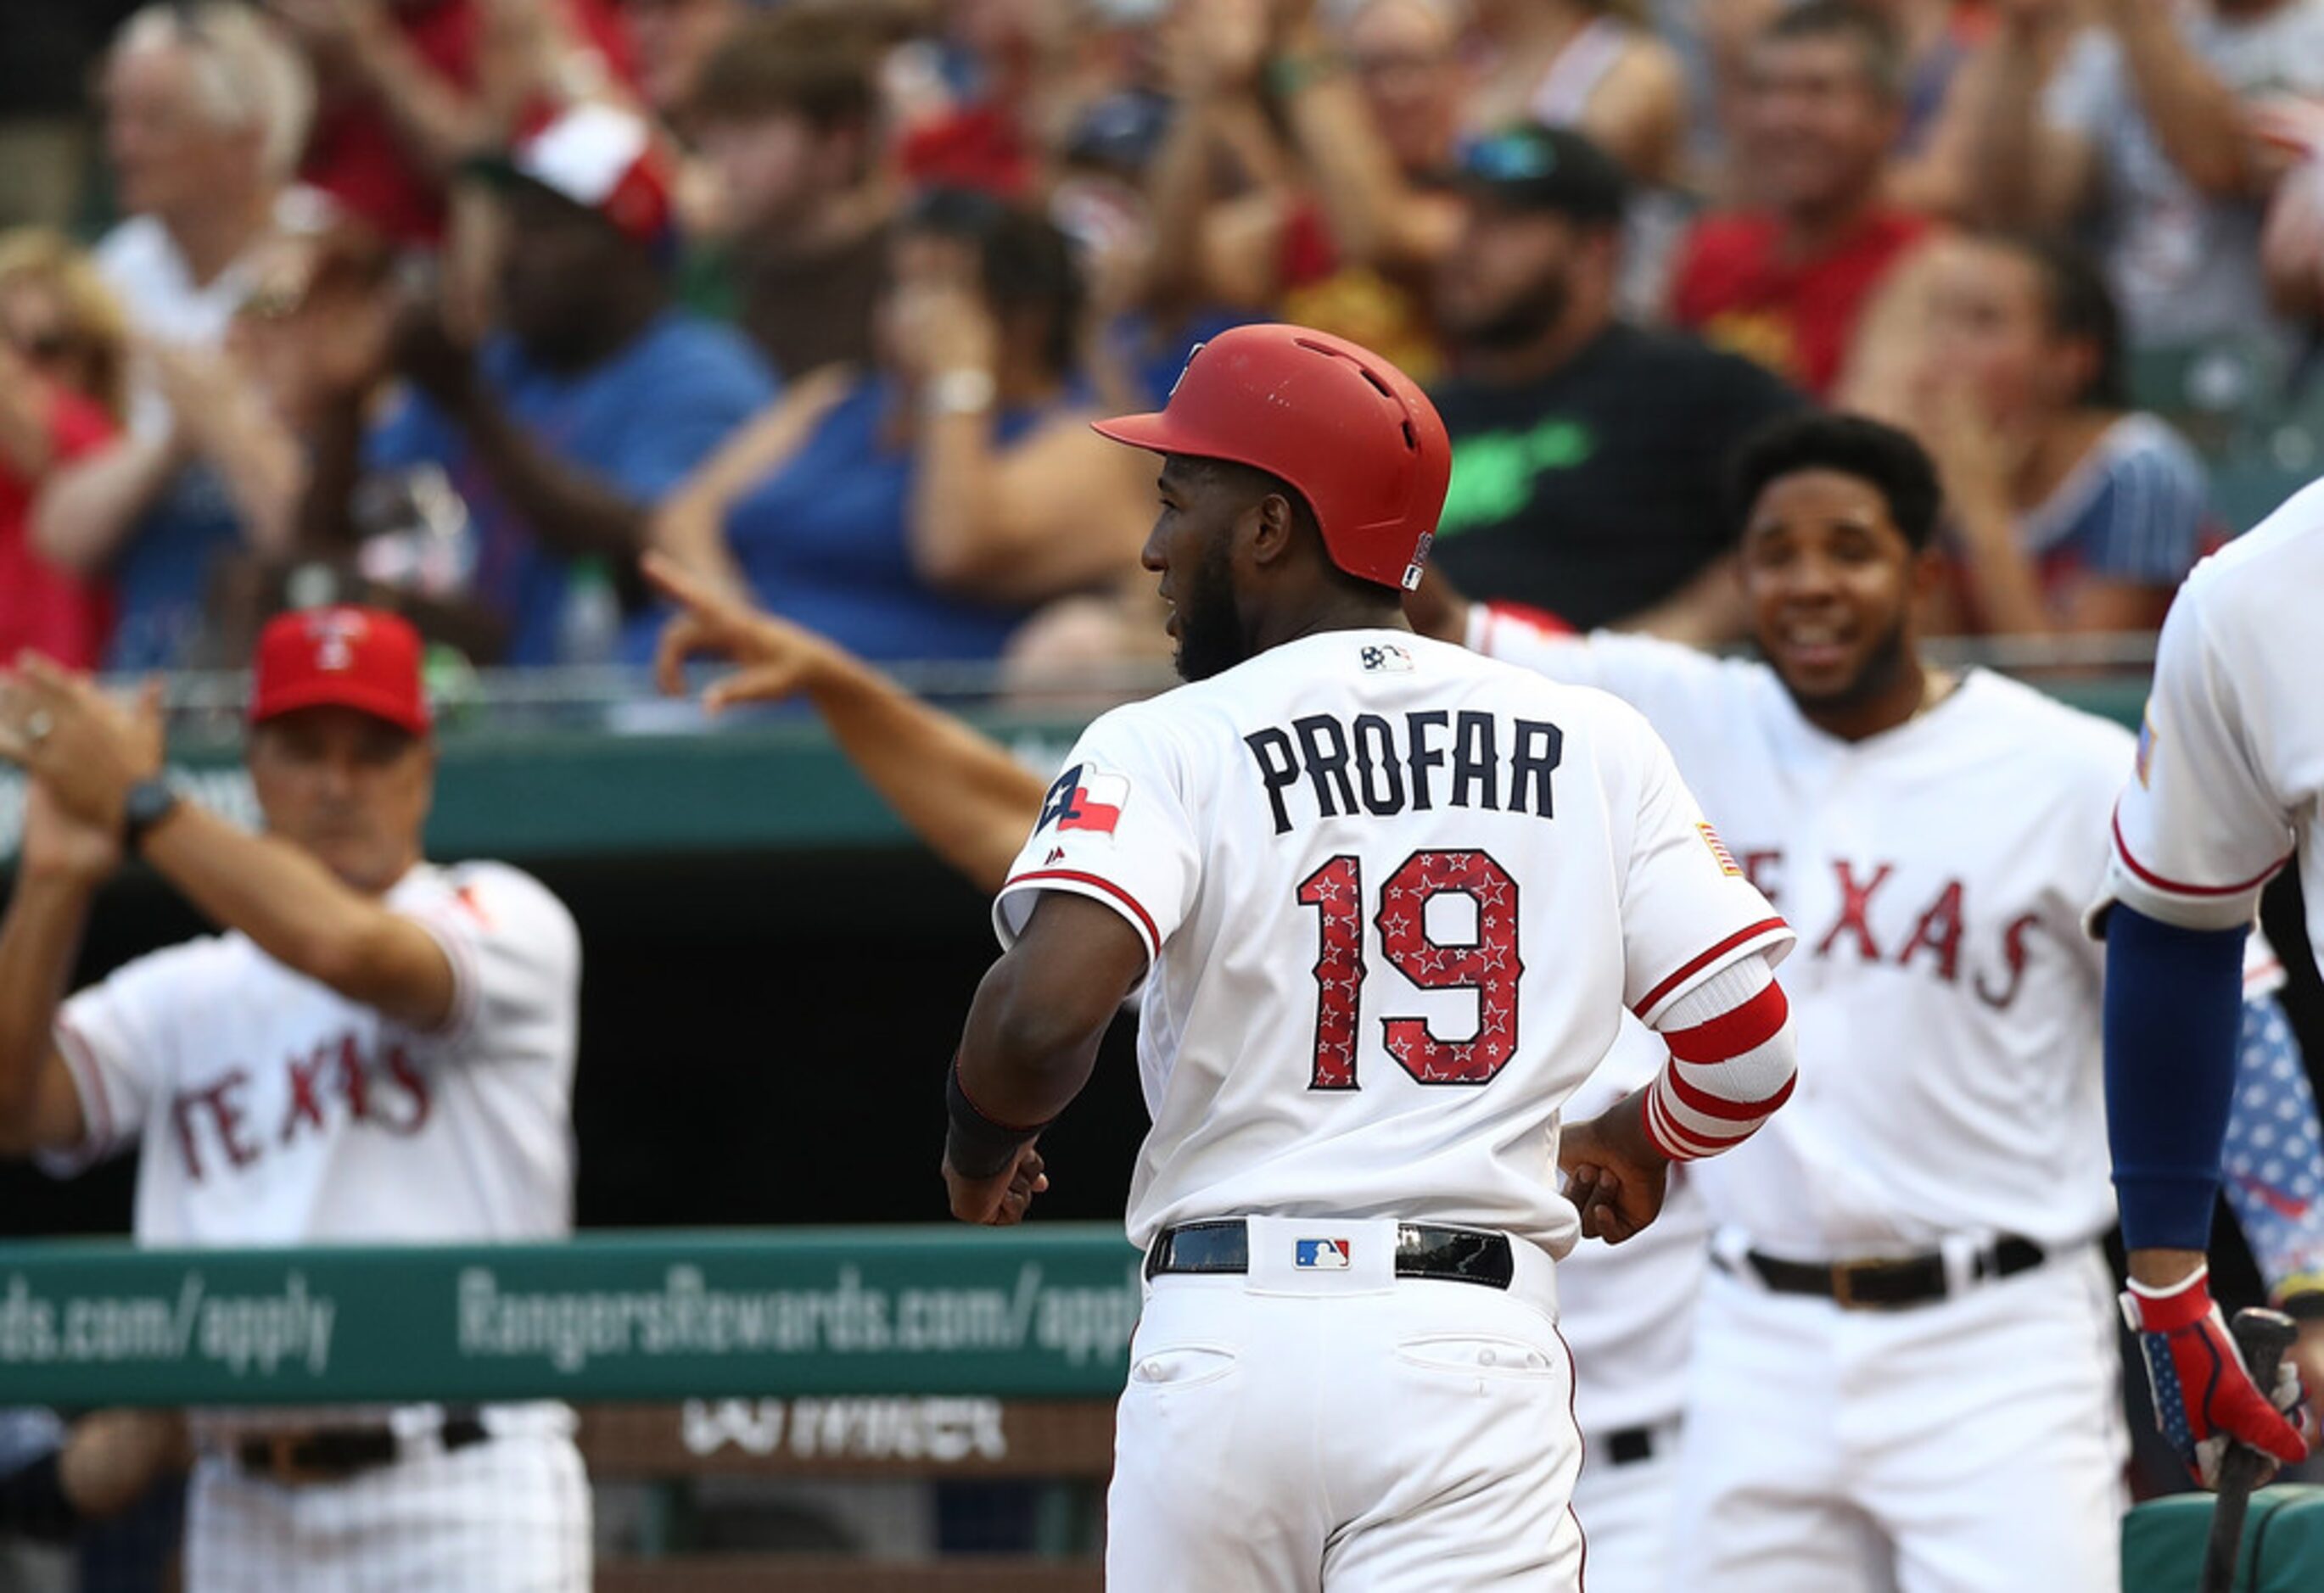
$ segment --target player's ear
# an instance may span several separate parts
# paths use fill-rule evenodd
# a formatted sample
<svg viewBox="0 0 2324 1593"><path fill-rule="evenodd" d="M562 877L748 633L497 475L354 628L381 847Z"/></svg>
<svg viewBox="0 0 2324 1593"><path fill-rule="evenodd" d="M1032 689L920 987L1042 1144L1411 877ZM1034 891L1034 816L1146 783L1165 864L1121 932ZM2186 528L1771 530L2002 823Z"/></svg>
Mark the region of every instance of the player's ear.
<svg viewBox="0 0 2324 1593"><path fill-rule="evenodd" d="M1947 585L1949 577L1948 561L1941 549L1933 542L1913 552L1909 572L1911 595L1916 604L1930 599Z"/></svg>
<svg viewBox="0 0 2324 1593"><path fill-rule="evenodd" d="M1264 567L1277 564L1288 556L1296 540L1296 518L1289 500L1280 493L1271 492L1262 494L1247 513L1251 522L1248 541L1253 563Z"/></svg>

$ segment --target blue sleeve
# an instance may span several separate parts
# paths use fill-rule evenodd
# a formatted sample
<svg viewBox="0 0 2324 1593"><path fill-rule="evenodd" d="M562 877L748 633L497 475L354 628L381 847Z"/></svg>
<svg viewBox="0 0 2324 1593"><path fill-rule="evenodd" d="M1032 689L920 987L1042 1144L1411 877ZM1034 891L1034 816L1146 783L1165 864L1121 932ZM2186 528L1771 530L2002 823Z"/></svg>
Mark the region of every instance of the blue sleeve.
<svg viewBox="0 0 2324 1593"><path fill-rule="evenodd" d="M2228 1122L2223 1159L2224 1190L2272 1294L2295 1288L2324 1289L2324 1132L2320 1132L2314 1092L2281 1004L2271 995L2246 1001L2243 1009L2232 1112Z"/></svg>
<svg viewBox="0 0 2324 1593"><path fill-rule="evenodd" d="M363 460L367 470L387 471L431 463L450 470L463 442L456 429L428 400L407 389L364 439Z"/></svg>
<svg viewBox="0 0 2324 1593"><path fill-rule="evenodd" d="M2125 1243L2130 1247L2208 1250L2222 1151L2235 1085L2236 1045L2242 1015L2242 955L2248 927L2205 931L2164 925L2117 902L2107 915L2104 1039L2107 1111Z"/></svg>
<svg viewBox="0 0 2324 1593"><path fill-rule="evenodd" d="M2148 585L2175 585L2198 559L2208 502L2208 487L2200 466L2189 449L2159 442L2127 450L2113 462L2107 483L2094 504L2084 560L2089 570L2123 581Z"/></svg>
<svg viewBox="0 0 2324 1593"><path fill-rule="evenodd" d="M635 423L624 428L616 455L599 463L609 479L626 494L648 505L653 505L694 472L739 425L776 400L779 386L765 366L737 343L731 347L722 333L717 341L706 340L689 348L684 357L666 362L635 407Z"/></svg>

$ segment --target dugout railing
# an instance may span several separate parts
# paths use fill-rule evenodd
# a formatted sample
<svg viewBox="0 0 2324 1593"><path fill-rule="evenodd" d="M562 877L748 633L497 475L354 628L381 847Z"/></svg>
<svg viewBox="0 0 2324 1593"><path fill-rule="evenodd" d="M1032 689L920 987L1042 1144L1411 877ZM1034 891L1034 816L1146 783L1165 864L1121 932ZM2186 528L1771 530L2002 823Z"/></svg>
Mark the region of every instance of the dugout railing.
<svg viewBox="0 0 2324 1593"><path fill-rule="evenodd" d="M1111 1413L1139 1301L1134 1254L1113 1227L1057 1223L1005 1233L942 1229L816 1229L589 1235L555 1245L156 1251L115 1243L21 1243L0 1247L0 1404L62 1408L567 1400L581 1411L579 1443L601 1502L620 1494L630 1525L621 1552L600 1554L596 1586L623 1593L731 1588L907 1593L1007 1588L1045 1593L1095 1588L1102 1486L1111 1466ZM1025 1531L983 1553L902 1557L874 1542L851 1550L704 1550L689 1489L712 1478L955 1485L1017 1483Z"/></svg>

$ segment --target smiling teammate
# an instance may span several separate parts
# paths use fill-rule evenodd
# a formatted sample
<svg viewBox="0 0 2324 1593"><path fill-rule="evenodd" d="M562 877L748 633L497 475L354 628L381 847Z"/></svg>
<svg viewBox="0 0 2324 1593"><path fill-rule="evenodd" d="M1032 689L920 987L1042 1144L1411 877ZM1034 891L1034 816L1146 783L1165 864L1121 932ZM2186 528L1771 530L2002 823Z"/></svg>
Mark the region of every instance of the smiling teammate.
<svg viewBox="0 0 2324 1593"><path fill-rule="evenodd" d="M1867 419L1821 415L1778 423L1744 449L1738 466L1741 575L1765 663L1726 661L1639 637L1559 638L1479 606L1452 617L1484 651L1626 697L1668 739L1683 775L1703 795L1740 867L1802 933L1788 979L1804 1036L1801 1091L1758 1139L1699 1174L1718 1231L1696 1338L1672 1585L1733 1592L2115 1588L2122 1457L2111 1290L2097 1241L2111 1223L2098 1066L2100 965L2079 923L2106 870L2104 818L2130 749L2126 732L1990 673L1951 676L1926 667L1916 651L1912 603L1937 574L1928 548L1940 499L1932 466L1908 437Z"/></svg>

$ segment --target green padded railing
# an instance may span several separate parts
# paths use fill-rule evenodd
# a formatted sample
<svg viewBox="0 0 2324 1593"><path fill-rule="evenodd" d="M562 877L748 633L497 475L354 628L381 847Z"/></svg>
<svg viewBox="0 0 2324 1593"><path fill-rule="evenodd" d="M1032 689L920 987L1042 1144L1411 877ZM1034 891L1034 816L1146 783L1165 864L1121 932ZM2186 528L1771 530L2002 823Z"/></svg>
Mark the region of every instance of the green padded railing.
<svg viewBox="0 0 2324 1593"><path fill-rule="evenodd" d="M176 1251L140 1250L124 1243L33 1242L0 1246L0 1405L189 1404L558 1398L594 1401L693 1397L969 1394L997 1397L1102 1397L1119 1392L1139 1303L1136 1255L1117 1226L1058 1223L1001 1230L954 1228L804 1229L586 1235L562 1244Z"/></svg>

